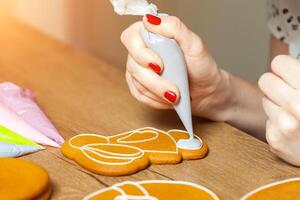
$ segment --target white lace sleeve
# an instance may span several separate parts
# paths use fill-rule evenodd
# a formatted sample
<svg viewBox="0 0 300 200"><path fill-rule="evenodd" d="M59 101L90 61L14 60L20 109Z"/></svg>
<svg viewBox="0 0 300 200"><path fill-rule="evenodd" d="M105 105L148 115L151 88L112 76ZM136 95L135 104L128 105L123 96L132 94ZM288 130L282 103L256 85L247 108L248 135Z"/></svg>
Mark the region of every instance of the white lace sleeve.
<svg viewBox="0 0 300 200"><path fill-rule="evenodd" d="M281 19L282 18L281 13L283 11L281 11L279 6L275 0L268 0L267 10L268 12L268 27L273 36L283 42L288 43L288 35L285 28L284 29L284 24Z"/></svg>
<svg viewBox="0 0 300 200"><path fill-rule="evenodd" d="M300 58L300 0L268 0L268 26L272 34L277 38L285 43L289 44L290 49L290 53L293 57Z"/></svg>

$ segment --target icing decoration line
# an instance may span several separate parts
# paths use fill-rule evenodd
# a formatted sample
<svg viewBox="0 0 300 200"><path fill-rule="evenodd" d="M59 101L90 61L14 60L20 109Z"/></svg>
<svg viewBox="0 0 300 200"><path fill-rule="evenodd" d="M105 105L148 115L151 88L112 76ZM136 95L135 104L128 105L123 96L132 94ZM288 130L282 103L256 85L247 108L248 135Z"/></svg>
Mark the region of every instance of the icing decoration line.
<svg viewBox="0 0 300 200"><path fill-rule="evenodd" d="M96 197L96 196L111 190L112 189L113 189L121 193L122 195L122 197L131 197L131 198L124 199L120 199L121 200L132 200L130 199L136 200L132 197L141 197L139 196L126 196L125 191L118 187L120 187L126 184L140 185L139 186L138 188L142 188L144 187L140 184L160 184L160 183L164 184L168 184L173 185L171 184L179 185L190 186L206 192L215 200L220 200L218 196L206 187L193 183L182 181L177 181L157 180L149 180L147 181L143 181L135 182L127 181L123 183L119 183L112 186L113 187L109 187L102 189L101 189L85 197L83 200L90 200L91 198ZM147 191L148 197L152 198L150 196ZM149 200L146 198L147 196L145 195L145 200ZM153 200L157 200L155 197ZM115 199L115 200L119 200L119 199Z"/></svg>
<svg viewBox="0 0 300 200"><path fill-rule="evenodd" d="M183 133L189 135L189 133L185 131L177 129L172 129L166 132L155 128L149 127L144 127L146 128L137 129L123 133L122 133L118 135L113 136L109 136L106 138L113 138L117 136L127 135L127 134L131 133L133 134L139 132L143 133L144 132L152 132L157 131L154 133L160 133L168 136L176 143L177 143L173 137L171 137L170 132L178 132ZM199 148L181 148L179 149L195 150L199 149L203 147L203 142L201 138L196 135L193 136L200 141L201 145ZM150 141L148 138L147 141ZM120 137L118 140L121 139ZM176 145L177 147L177 144Z"/></svg>
<svg viewBox="0 0 300 200"><path fill-rule="evenodd" d="M247 198L248 198L254 194L265 189L278 185L290 182L296 181L300 181L300 178L298 177L296 178L292 178L280 181L277 181L266 185L260 186L262 187L257 188L254 190L248 193L241 198L241 200L247 200Z"/></svg>
<svg viewBox="0 0 300 200"><path fill-rule="evenodd" d="M114 189L118 191L122 191L121 194L121 196L118 196L114 199L117 200L129 200L127 199L134 200L159 200L156 198L151 196L146 189L139 184L134 182L129 181L125 181L125 182L117 184L112 186L112 189ZM132 185L136 187L144 194L143 196L139 195L127 195L123 189L119 188L125 185Z"/></svg>
<svg viewBox="0 0 300 200"><path fill-rule="evenodd" d="M104 139L108 142L106 143L109 143L109 139L106 137L101 135L95 134L79 134L81 135L77 135L71 138L69 141L70 146L74 148L81 148L79 147L78 147L72 144L72 140L73 140L79 137L84 136L90 136L97 137L103 139ZM102 142L99 144L103 144Z"/></svg>
<svg viewBox="0 0 300 200"><path fill-rule="evenodd" d="M101 164L112 165L125 165L129 164L138 159L144 156L144 152L139 149L140 148L133 147L132 148L140 151L141 153L141 155L140 156L136 156L132 158L126 158L122 157L122 154L120 154L114 153L119 156L106 156L101 154L96 151L91 150L83 148L80 148L80 149L84 155L85 155L92 160L96 162ZM89 151L101 157L112 159L128 160L128 162L121 162L123 163L117 162L106 162L98 160L97 160L86 153L86 151ZM108 145L115 146L122 146L120 145L114 144L110 144ZM128 148L128 146L124 146L127 148ZM129 148L131 148L130 146Z"/></svg>
<svg viewBox="0 0 300 200"><path fill-rule="evenodd" d="M99 149L95 148L90 148L90 146L114 146L113 144L92 144L88 146L85 146L88 150L97 152L107 154L114 156L117 156L122 155L122 157L120 158L129 157L137 156L142 153L140 151L136 153L130 154L123 154L115 153ZM128 148L128 146L122 145L118 145L116 144L115 146L123 146L127 148ZM136 150L141 150L137 148ZM105 157L105 155L102 156Z"/></svg>
<svg viewBox="0 0 300 200"><path fill-rule="evenodd" d="M130 134L129 135L122 138L117 139L117 140L119 143L123 143L127 144L136 143L145 142L152 141L158 138L159 134L158 132L152 131L136 131L138 132L134 132ZM145 133L152 133L156 135L154 137L142 140L128 141L123 141L126 140L128 138L129 138L133 135L138 134L142 134Z"/></svg>
<svg viewBox="0 0 300 200"><path fill-rule="evenodd" d="M97 163L107 165L127 165L133 162L142 157L147 153L173 154L179 153L179 149L175 140L169 133L172 132L178 132L188 134L187 132L179 130L174 129L167 132L162 131L154 128L148 127L143 128L130 131L117 135L105 137L105 136L94 134L85 134L77 135L73 137L68 141L71 147L79 150L87 157ZM164 135L170 138L170 142L172 140L176 149L172 151L147 150L132 146L124 145L127 144L134 144L144 142L149 142L155 140L159 137L159 133L160 134ZM80 147L73 144L72 141L81 136L89 136L101 138L106 140L106 144L101 142L94 144L88 144ZM108 146L123 147L129 149L133 149L137 151L137 153L129 154L114 153L103 150L96 148L92 148L96 146L100 147L103 146ZM135 134L143 134L145 133L152 133L156 135L155 136L147 139L134 141L123 141ZM100 157L115 160L124 160L124 162L107 162L96 159L90 156L87 152L92 153ZM110 143L110 139L114 138L118 136L117 142L121 143L123 144L118 144ZM199 141L203 144L202 140L197 136L196 136ZM121 136L125 136L124 137L120 137Z"/></svg>

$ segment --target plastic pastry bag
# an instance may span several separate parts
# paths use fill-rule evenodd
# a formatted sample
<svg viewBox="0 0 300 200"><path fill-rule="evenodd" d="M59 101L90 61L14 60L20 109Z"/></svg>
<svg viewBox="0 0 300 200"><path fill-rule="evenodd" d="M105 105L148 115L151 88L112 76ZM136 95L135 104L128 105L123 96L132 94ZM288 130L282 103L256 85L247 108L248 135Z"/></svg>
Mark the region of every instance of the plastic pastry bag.
<svg viewBox="0 0 300 200"><path fill-rule="evenodd" d="M27 154L31 153L36 152L43 149L41 146L35 146L19 145L6 143L0 142L0 157L18 157Z"/></svg>
<svg viewBox="0 0 300 200"><path fill-rule="evenodd" d="M8 129L7 128L0 125L0 142L3 143L7 143L19 145L40 146L39 145L32 141L26 138L25 138L18 134Z"/></svg>
<svg viewBox="0 0 300 200"><path fill-rule="evenodd" d="M9 109L0 102L0 125L1 125L13 131L14 132L19 134L26 138L36 142L40 144L42 144L55 147L60 147L59 145L29 125L18 115Z"/></svg>
<svg viewBox="0 0 300 200"><path fill-rule="evenodd" d="M13 83L7 82L0 84L0 101L5 106L11 110L24 119L24 121L37 130L57 143L60 144L64 143L63 137L59 134L57 130L37 104L33 97L33 96L30 90L21 88Z"/></svg>

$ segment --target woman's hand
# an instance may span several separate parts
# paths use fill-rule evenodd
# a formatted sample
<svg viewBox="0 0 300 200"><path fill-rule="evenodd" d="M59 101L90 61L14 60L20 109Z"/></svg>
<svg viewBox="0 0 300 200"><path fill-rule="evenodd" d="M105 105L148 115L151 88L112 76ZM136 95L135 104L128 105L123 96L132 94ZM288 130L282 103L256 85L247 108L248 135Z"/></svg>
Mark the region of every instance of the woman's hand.
<svg viewBox="0 0 300 200"><path fill-rule="evenodd" d="M273 73L267 73L262 76L259 81L259 85L265 96L263 100L263 107L269 119L267 123L266 132L266 138L273 152L286 161L296 166L300 166L300 63L299 61L288 56L278 56L272 61L271 68Z"/></svg>
<svg viewBox="0 0 300 200"><path fill-rule="evenodd" d="M178 18L169 16L160 18L151 15L147 15L143 18L143 22L138 22L132 25L122 33L121 40L128 50L129 54L127 64L126 78L132 95L139 101L149 106L159 109L169 109L180 100L180 93L177 87L171 82L160 77L164 69L163 63L158 55L146 47L140 34L140 32L144 27L151 32L175 39L180 46L184 54L186 60L189 78L190 88L190 92L192 100L193 113L197 115L215 120L222 120L222 115L217 113L221 108L229 95L228 90L224 89L229 83L228 74L218 68L216 62L211 56L200 38L185 26Z"/></svg>

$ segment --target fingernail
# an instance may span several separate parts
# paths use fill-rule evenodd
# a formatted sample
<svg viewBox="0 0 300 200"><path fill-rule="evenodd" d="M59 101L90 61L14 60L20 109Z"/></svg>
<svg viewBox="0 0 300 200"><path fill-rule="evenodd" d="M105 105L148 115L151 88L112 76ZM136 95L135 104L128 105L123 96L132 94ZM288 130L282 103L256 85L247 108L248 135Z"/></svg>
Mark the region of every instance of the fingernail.
<svg viewBox="0 0 300 200"><path fill-rule="evenodd" d="M151 24L154 25L160 25L161 23L161 18L158 17L150 14L146 14L147 21Z"/></svg>
<svg viewBox="0 0 300 200"><path fill-rule="evenodd" d="M177 99L177 96L174 92L168 91L164 93L164 97L170 101L170 102L175 103Z"/></svg>
<svg viewBox="0 0 300 200"><path fill-rule="evenodd" d="M153 63L149 63L149 65L148 65L152 70L158 74L162 73L161 72L161 67L157 64Z"/></svg>

